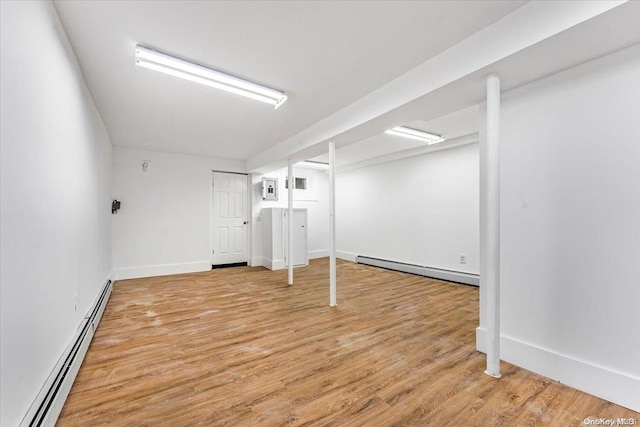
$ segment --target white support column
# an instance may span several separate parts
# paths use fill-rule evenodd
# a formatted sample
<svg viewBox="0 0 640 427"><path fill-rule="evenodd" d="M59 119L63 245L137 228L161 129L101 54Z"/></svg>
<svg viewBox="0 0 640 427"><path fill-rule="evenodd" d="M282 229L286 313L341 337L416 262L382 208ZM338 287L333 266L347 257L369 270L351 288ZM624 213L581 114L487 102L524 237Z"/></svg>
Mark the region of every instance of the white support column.
<svg viewBox="0 0 640 427"><path fill-rule="evenodd" d="M486 136L487 164L486 169L487 195L487 213L486 217L487 225L486 281L487 313L487 368L485 373L493 377L500 378L500 241L500 150L499 131L500 109L500 77L496 74L491 74L487 79Z"/></svg>
<svg viewBox="0 0 640 427"><path fill-rule="evenodd" d="M287 223L288 231L288 241L287 254L286 254L288 262L288 284L293 286L293 214L294 175L293 168L293 161L289 159L288 166L288 219Z"/></svg>
<svg viewBox="0 0 640 427"><path fill-rule="evenodd" d="M336 258L335 235L335 146L334 142L329 142L329 222L329 240L330 262L330 306L337 306L336 295Z"/></svg>

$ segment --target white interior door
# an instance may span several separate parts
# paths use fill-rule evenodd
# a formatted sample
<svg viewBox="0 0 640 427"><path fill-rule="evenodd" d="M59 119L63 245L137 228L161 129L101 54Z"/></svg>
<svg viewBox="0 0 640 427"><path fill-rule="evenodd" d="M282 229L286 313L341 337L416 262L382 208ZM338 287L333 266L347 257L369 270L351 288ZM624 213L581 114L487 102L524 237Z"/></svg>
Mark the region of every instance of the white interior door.
<svg viewBox="0 0 640 427"><path fill-rule="evenodd" d="M294 232L293 237L293 252L292 250L293 265L295 266L308 264L307 231L307 210L294 210L293 217L293 228ZM284 218L284 222L283 226L284 232L284 247L285 267L288 267L288 227L287 210L283 208Z"/></svg>
<svg viewBox="0 0 640 427"><path fill-rule="evenodd" d="M243 263L248 261L248 230L247 175L213 172L212 232L212 265Z"/></svg>

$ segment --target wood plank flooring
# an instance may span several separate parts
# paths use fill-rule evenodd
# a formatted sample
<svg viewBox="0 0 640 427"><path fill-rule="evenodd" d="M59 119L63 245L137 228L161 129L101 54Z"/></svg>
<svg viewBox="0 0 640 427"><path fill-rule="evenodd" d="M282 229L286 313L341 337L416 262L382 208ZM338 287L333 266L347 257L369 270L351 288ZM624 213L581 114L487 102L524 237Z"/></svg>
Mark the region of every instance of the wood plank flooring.
<svg viewBox="0 0 640 427"><path fill-rule="evenodd" d="M490 426L511 425L580 426L586 417L640 418L639 414L503 362L501 381L484 374L485 357L475 350L475 328L478 323L478 289L347 262L338 264L338 307L328 307L328 260L322 259L295 271L295 286L286 286L286 270L273 272L262 268L237 267L208 272L116 282L103 318L58 421L57 426L345 426Z"/></svg>

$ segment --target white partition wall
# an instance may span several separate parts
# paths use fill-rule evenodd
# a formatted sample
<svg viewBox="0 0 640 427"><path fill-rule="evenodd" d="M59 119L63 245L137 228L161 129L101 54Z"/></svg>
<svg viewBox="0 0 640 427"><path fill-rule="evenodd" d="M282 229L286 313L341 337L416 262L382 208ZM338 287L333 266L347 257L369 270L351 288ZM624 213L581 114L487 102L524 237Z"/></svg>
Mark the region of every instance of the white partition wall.
<svg viewBox="0 0 640 427"><path fill-rule="evenodd" d="M17 426L45 383L111 273L111 142L85 82L64 30L51 2L2 2L0 6L1 157L1 217L0 265L1 282L0 426Z"/></svg>
<svg viewBox="0 0 640 427"><path fill-rule="evenodd" d="M636 308L640 297L640 239L640 143L640 127L638 117L640 106L640 45L629 48L503 94L501 122L501 322L502 328L501 351L504 360L640 412L640 311ZM487 293L481 286L481 327L478 332L478 349L485 350Z"/></svg>
<svg viewBox="0 0 640 427"><path fill-rule="evenodd" d="M343 172L336 174L337 246L338 257L354 261L357 255L365 256L473 274L479 274L479 210L479 188L478 143L463 146ZM465 255L465 264L460 264L460 255Z"/></svg>
<svg viewBox="0 0 640 427"><path fill-rule="evenodd" d="M211 240L212 222L212 171L244 172L244 165L241 161L118 147L113 148L113 196L122 202L120 213L111 217L113 232L113 260L116 279L123 279L210 270L213 245ZM141 166L145 159L149 163L145 172Z"/></svg>

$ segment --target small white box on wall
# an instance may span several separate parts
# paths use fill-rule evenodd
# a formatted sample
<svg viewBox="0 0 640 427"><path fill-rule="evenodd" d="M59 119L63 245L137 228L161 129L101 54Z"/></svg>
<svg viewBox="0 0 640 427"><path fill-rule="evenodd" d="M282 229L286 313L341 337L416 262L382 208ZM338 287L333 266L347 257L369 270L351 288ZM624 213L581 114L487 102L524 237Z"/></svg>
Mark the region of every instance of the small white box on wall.
<svg viewBox="0 0 640 427"><path fill-rule="evenodd" d="M268 178L264 177L266 178L262 178L262 196L263 200L278 201L278 178Z"/></svg>

